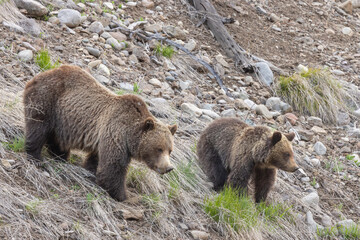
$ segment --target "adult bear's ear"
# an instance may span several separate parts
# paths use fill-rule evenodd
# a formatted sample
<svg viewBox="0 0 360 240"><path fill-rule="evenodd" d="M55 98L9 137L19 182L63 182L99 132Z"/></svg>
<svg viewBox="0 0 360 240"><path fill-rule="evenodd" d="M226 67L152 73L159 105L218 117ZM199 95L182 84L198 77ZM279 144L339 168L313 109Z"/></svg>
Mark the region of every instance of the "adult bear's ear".
<svg viewBox="0 0 360 240"><path fill-rule="evenodd" d="M143 128L144 131L148 131L154 129L155 125L155 123L153 119L154 118L149 117L145 120Z"/></svg>
<svg viewBox="0 0 360 240"><path fill-rule="evenodd" d="M177 130L177 125L175 124L173 125L169 125L168 127L172 135L174 135Z"/></svg>
<svg viewBox="0 0 360 240"><path fill-rule="evenodd" d="M290 132L292 133L284 134L289 141L292 141L295 137L295 133L294 132Z"/></svg>
<svg viewBox="0 0 360 240"><path fill-rule="evenodd" d="M271 138L271 142L272 146L273 146L281 140L282 136L282 135L279 131L275 131L272 136Z"/></svg>

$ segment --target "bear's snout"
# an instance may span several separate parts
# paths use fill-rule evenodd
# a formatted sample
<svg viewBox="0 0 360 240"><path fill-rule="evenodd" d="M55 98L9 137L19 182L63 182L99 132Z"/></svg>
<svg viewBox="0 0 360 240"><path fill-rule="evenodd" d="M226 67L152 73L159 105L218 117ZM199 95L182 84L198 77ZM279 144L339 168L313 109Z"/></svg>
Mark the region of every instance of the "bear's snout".
<svg viewBox="0 0 360 240"><path fill-rule="evenodd" d="M173 170L175 168L171 165L170 161L170 157L169 154L162 154L164 155L160 156L159 160L155 167L157 172L161 174L164 174L169 172Z"/></svg>

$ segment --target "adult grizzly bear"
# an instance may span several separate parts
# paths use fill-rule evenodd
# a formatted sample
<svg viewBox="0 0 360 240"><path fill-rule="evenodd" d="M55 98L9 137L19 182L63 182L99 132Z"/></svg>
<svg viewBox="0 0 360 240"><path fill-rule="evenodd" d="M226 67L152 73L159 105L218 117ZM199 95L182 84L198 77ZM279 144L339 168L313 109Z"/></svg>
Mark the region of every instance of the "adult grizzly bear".
<svg viewBox="0 0 360 240"><path fill-rule="evenodd" d="M24 95L25 118L26 151L29 157L40 161L42 146L47 145L50 154L59 159L67 159L71 149L80 149L89 153L83 166L95 174L97 183L106 190L115 199L122 201L126 199L126 187L125 183L127 170L131 157L146 163L148 167L162 174L173 170L169 157L173 147L173 136L177 129L177 125L167 126L155 119L148 110L145 103L138 97L134 95L117 96L102 86L88 73L75 66L64 65L59 68L47 71L39 74L26 84Z"/></svg>
<svg viewBox="0 0 360 240"><path fill-rule="evenodd" d="M212 122L203 132L199 140L197 147L197 152L200 165L205 173L214 184L214 189L218 191L223 187L225 183L235 188L239 188L247 191L247 186L251 175L254 174L255 188L255 202L265 201L268 194L276 179L277 168L291 172L297 171L298 167L294 160L294 155L290 141L295 137L294 133L286 134L282 134L278 131L272 132L270 128L263 126L250 126L235 118L222 118Z"/></svg>

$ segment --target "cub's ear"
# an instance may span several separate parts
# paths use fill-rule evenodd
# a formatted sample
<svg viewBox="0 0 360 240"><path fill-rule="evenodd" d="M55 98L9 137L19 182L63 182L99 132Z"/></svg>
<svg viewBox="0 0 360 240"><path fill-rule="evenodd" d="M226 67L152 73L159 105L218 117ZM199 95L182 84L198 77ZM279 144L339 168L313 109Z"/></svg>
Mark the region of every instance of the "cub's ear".
<svg viewBox="0 0 360 240"><path fill-rule="evenodd" d="M295 137L295 133L294 132L290 132L292 133L284 134L289 141L292 141Z"/></svg>
<svg viewBox="0 0 360 240"><path fill-rule="evenodd" d="M173 125L169 125L168 127L172 135L174 135L177 130L177 125L175 124Z"/></svg>
<svg viewBox="0 0 360 240"><path fill-rule="evenodd" d="M282 136L282 135L279 131L275 131L272 136L271 138L271 142L272 146L273 146L281 140Z"/></svg>
<svg viewBox="0 0 360 240"><path fill-rule="evenodd" d="M149 117L145 120L143 128L144 131L148 131L154 129L155 125L155 123L153 119L154 118Z"/></svg>

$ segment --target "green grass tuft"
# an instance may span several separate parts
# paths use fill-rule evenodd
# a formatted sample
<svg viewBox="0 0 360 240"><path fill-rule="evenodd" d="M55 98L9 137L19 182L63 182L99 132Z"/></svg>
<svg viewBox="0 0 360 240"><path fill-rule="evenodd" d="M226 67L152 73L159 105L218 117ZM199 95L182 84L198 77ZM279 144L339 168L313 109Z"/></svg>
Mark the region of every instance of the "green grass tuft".
<svg viewBox="0 0 360 240"><path fill-rule="evenodd" d="M44 49L43 49L38 52L38 53L35 57L35 63L40 67L41 71L45 71L51 69L56 68L60 66L60 63L58 59L54 64L52 64L50 55L49 54L48 50Z"/></svg>
<svg viewBox="0 0 360 240"><path fill-rule="evenodd" d="M258 224L258 212L253 202L249 197L230 187L226 187L226 188L213 198L207 198L205 201L204 208L206 213L213 218L216 222L220 222L228 224L237 231L244 229L250 229Z"/></svg>
<svg viewBox="0 0 360 240"><path fill-rule="evenodd" d="M348 111L345 102L348 96L347 94L341 85L331 74L329 70L323 69L309 68L309 70L305 72L295 73L289 77L280 76L276 89L277 93L297 111L304 115L310 115L320 117L325 122L336 123L339 111Z"/></svg>
<svg viewBox="0 0 360 240"><path fill-rule="evenodd" d="M213 218L216 222L223 223L230 225L234 230L238 232L241 230L248 230L262 224L268 225L269 224L275 224L274 226L279 223L281 219L285 219L294 224L293 216L290 212L291 208L279 203L277 204L268 204L264 202L255 205L250 197L238 190L230 187L225 187L219 194L214 197L205 199L204 209L207 214Z"/></svg>
<svg viewBox="0 0 360 240"><path fill-rule="evenodd" d="M17 137L11 142L2 142L3 146L9 150L11 150L15 152L21 152L25 151L25 141L24 137Z"/></svg>
<svg viewBox="0 0 360 240"><path fill-rule="evenodd" d="M175 51L172 46L165 46L158 44L160 45L157 45L155 49L155 52L157 55L161 55L165 57L170 59L175 53Z"/></svg>

